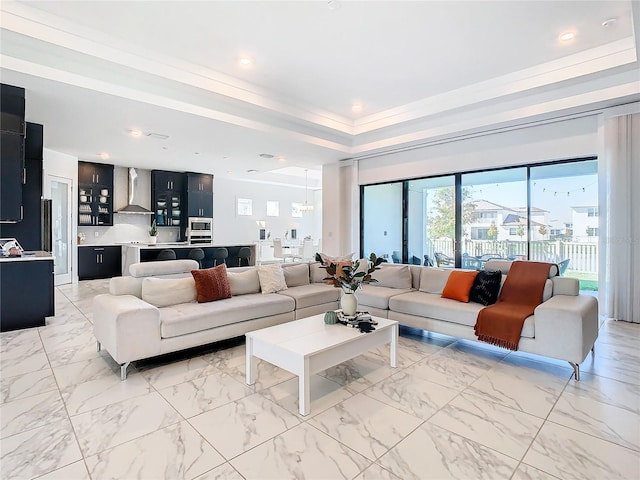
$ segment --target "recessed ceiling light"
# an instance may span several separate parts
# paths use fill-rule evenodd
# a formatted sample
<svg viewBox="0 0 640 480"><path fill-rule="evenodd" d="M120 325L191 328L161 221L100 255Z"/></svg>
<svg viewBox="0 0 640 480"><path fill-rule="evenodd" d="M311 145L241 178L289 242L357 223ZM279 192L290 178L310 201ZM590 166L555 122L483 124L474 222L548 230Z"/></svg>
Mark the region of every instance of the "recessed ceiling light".
<svg viewBox="0 0 640 480"><path fill-rule="evenodd" d="M163 146L162 149L166 150L169 148L167 146Z"/></svg>
<svg viewBox="0 0 640 480"><path fill-rule="evenodd" d="M329 10L336 10L340 9L341 5L339 1L335 0L329 0L327 3L327 8L328 6Z"/></svg>
<svg viewBox="0 0 640 480"><path fill-rule="evenodd" d="M615 17L611 17L613 18L609 18L602 22L601 25L604 28L608 28L612 26L616 23L618 19Z"/></svg>
<svg viewBox="0 0 640 480"><path fill-rule="evenodd" d="M354 102L351 108L353 112L358 112L362 111L363 107L363 105L359 102Z"/></svg>
<svg viewBox="0 0 640 480"><path fill-rule="evenodd" d="M559 37L560 41L565 42L572 40L575 36L576 35L575 32L571 31L569 31L562 33Z"/></svg>
<svg viewBox="0 0 640 480"><path fill-rule="evenodd" d="M131 136L136 137L141 137L142 135L142 131L135 129L129 131L131 135Z"/></svg>
<svg viewBox="0 0 640 480"><path fill-rule="evenodd" d="M108 153L104 152L103 152L99 154L99 157L104 160L108 160L110 157Z"/></svg>
<svg viewBox="0 0 640 480"><path fill-rule="evenodd" d="M195 155L199 155L201 153L198 152L194 152Z"/></svg>
<svg viewBox="0 0 640 480"><path fill-rule="evenodd" d="M274 158L274 155L265 153L261 153L260 155L259 153L259 157L267 159L271 159Z"/></svg>
<svg viewBox="0 0 640 480"><path fill-rule="evenodd" d="M254 174L258 172L258 170L254 169L249 169L248 168L247 173Z"/></svg>
<svg viewBox="0 0 640 480"><path fill-rule="evenodd" d="M280 163L284 163L286 162L286 158L284 156L280 156L279 158L278 156L278 162Z"/></svg>
<svg viewBox="0 0 640 480"><path fill-rule="evenodd" d="M252 57L247 55L241 55L238 59L238 65L242 67L247 68L253 65L254 61Z"/></svg>

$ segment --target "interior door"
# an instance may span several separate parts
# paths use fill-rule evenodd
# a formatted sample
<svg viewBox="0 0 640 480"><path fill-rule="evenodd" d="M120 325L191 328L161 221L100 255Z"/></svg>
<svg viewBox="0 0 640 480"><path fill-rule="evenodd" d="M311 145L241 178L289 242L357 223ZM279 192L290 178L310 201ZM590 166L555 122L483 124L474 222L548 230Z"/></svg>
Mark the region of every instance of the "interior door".
<svg viewBox="0 0 640 480"><path fill-rule="evenodd" d="M72 282L71 268L72 262L72 179L48 175L48 179L50 194L52 201L52 252L54 256L54 279L55 285L67 284Z"/></svg>

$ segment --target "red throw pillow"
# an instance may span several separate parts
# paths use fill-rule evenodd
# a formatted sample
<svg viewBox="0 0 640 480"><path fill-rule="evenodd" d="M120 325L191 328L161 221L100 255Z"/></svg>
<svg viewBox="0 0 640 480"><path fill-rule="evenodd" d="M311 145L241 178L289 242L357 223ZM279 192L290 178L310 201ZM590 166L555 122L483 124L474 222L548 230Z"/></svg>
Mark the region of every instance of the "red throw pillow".
<svg viewBox="0 0 640 480"><path fill-rule="evenodd" d="M194 279L197 293L197 303L204 303L232 297L225 264L220 265L212 268L200 270L192 270L191 273Z"/></svg>
<svg viewBox="0 0 640 480"><path fill-rule="evenodd" d="M442 298L447 298L467 303L469 302L469 294L474 282L474 280L478 273L477 271L452 271L449 276L442 294Z"/></svg>

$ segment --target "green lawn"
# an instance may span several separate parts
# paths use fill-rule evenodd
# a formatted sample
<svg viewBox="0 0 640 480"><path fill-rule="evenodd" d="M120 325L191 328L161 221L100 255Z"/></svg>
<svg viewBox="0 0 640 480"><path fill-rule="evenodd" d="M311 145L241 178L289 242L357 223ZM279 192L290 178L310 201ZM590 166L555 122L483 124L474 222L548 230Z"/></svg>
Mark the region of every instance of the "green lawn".
<svg viewBox="0 0 640 480"><path fill-rule="evenodd" d="M564 276L576 278L580 279L580 290L598 291L598 275L594 273L585 273L568 270L566 271Z"/></svg>

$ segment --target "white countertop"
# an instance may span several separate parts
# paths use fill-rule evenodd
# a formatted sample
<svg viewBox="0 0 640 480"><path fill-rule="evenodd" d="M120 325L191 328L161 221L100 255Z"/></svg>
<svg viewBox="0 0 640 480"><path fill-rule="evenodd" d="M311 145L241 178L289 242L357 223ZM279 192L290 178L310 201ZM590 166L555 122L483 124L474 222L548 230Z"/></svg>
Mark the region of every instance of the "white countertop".
<svg viewBox="0 0 640 480"><path fill-rule="evenodd" d="M177 242L179 243L168 243L146 244L130 244L122 245L130 248L151 249L181 248L200 248L241 247L247 246L251 247L255 245L253 243L235 244L193 244L183 243Z"/></svg>
<svg viewBox="0 0 640 480"><path fill-rule="evenodd" d="M53 260L53 256L51 253L43 251L28 251L23 253L21 257L8 257L0 256L0 262L16 262L25 261L48 260Z"/></svg>

